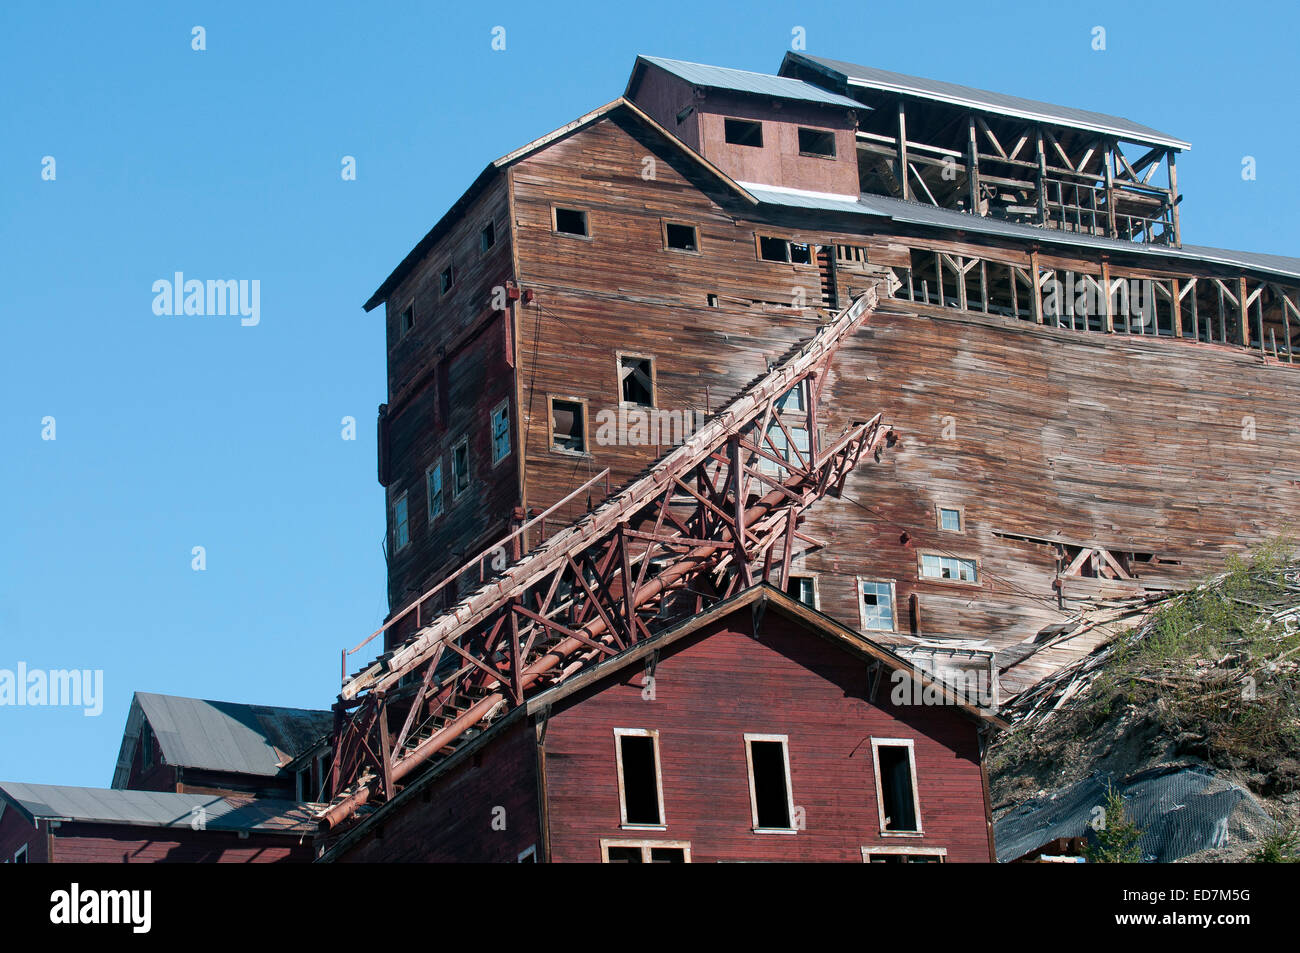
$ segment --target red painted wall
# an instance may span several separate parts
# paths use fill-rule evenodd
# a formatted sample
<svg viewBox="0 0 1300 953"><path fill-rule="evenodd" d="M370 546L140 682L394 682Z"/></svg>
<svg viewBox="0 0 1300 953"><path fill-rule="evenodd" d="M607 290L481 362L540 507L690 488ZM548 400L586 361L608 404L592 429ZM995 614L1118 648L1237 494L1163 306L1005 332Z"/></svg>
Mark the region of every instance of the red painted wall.
<svg viewBox="0 0 1300 953"><path fill-rule="evenodd" d="M975 722L954 707L894 707L887 677L882 679L875 704L869 703L867 665L784 617L768 611L757 641L748 634L750 611L745 609L666 650L655 671L655 699L643 700L642 669L624 673L622 681L608 680L573 697L573 704L553 713L544 742L552 861L598 862L600 838L638 838L691 841L693 862L755 860L860 862L863 845L945 847L948 861L989 861L988 837ZM621 830L613 728L658 729L662 767L666 831L645 834ZM795 834L753 834L744 733L788 734L793 801L806 812L806 827ZM871 752L871 737L914 739L923 837L880 835Z"/></svg>
<svg viewBox="0 0 1300 953"><path fill-rule="evenodd" d="M235 832L215 831L195 831L117 825L63 824L55 833L53 844L53 863L256 863L309 862L315 857L311 835L300 837L251 834L247 839L240 839Z"/></svg>

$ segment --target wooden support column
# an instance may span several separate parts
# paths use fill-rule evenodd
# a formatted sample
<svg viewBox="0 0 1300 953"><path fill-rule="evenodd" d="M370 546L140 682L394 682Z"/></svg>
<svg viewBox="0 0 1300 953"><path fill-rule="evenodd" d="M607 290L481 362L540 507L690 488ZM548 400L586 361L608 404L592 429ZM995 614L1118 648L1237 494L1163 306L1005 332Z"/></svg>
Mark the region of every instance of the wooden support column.
<svg viewBox="0 0 1300 953"><path fill-rule="evenodd" d="M1103 255L1101 264L1103 309L1103 331L1108 334L1113 332L1112 291L1111 277L1108 256Z"/></svg>
<svg viewBox="0 0 1300 953"><path fill-rule="evenodd" d="M1114 182L1114 162L1113 151L1118 145L1112 140L1108 143L1104 158L1107 217L1108 230L1107 234L1111 237L1117 237L1117 222L1115 205Z"/></svg>
<svg viewBox="0 0 1300 953"><path fill-rule="evenodd" d="M967 165L970 200L970 211L974 214L980 215L980 183L979 164L975 120L973 114L968 117L968 135Z"/></svg>
<svg viewBox="0 0 1300 953"><path fill-rule="evenodd" d="M912 198L909 176L909 160L907 148L907 136L904 100L900 99L898 103L897 147L900 183L902 187L902 198L908 200Z"/></svg>
<svg viewBox="0 0 1300 953"><path fill-rule="evenodd" d="M1239 336L1241 346L1248 347L1250 343L1249 326L1249 307L1247 301L1247 287L1246 278L1243 276L1238 279L1238 306L1240 327Z"/></svg>
<svg viewBox="0 0 1300 953"><path fill-rule="evenodd" d="M1170 199L1172 206L1173 243L1181 246L1181 238L1176 167L1176 150L1170 149L1167 153L1168 173L1170 192Z"/></svg>
<svg viewBox="0 0 1300 953"><path fill-rule="evenodd" d="M1039 271L1039 257L1036 249L1030 253L1031 288L1032 293L1031 306L1035 323L1042 325L1043 321L1042 298ZM1040 149L1041 147L1041 136L1040 138Z"/></svg>
<svg viewBox="0 0 1300 953"><path fill-rule="evenodd" d="M1036 132L1038 171L1038 203L1039 225L1046 225L1048 220L1047 215L1047 171L1042 129L1038 128Z"/></svg>

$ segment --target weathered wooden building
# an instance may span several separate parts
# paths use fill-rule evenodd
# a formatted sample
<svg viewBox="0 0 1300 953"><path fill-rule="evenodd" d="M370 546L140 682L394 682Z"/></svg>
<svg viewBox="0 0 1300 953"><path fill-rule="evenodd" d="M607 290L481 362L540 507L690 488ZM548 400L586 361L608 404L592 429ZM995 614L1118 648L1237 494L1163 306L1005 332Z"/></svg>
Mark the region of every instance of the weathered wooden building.
<svg viewBox="0 0 1300 953"><path fill-rule="evenodd" d="M385 313L390 389L380 412L379 475L388 497L390 620L343 659L330 838L364 815L371 831L405 798L404 824L419 816L405 791L461 783L444 771L457 746L608 656L617 656L765 580L924 668L985 671L993 698L1017 692L1106 636L1116 606L1186 582L1278 529L1300 505L1294 350L1300 343L1300 260L1182 243L1176 158L1188 143L1128 120L792 53L773 76L641 56L622 97L490 164L365 304ZM555 848L554 857L594 857L605 816L591 819L585 846ZM382 656L350 679L349 657L381 647ZM520 764L534 764L532 731L517 726ZM504 730L492 736L495 760L511 745Z"/></svg>

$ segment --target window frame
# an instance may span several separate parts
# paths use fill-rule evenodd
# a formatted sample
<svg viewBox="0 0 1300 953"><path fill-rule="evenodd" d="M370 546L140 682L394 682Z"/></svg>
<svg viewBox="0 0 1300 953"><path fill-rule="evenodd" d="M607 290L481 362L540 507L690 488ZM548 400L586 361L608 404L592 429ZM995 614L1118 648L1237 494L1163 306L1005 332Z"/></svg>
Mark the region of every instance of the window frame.
<svg viewBox="0 0 1300 953"><path fill-rule="evenodd" d="M489 218L482 223L479 230L479 251L480 255L484 255L488 253L496 246L497 242L495 222L494 218ZM484 240L486 233L491 228L492 236L492 240L490 244L485 244Z"/></svg>
<svg viewBox="0 0 1300 953"><path fill-rule="evenodd" d="M620 407L635 408L657 408L658 394L656 361L653 355L615 350L616 391ZM651 399L651 404L641 404L627 401L623 399L623 377L622 372L624 359L641 360L648 361L650 365Z"/></svg>
<svg viewBox="0 0 1300 953"><path fill-rule="evenodd" d="M667 827L662 778L661 759L658 729L626 728L613 728L616 754L616 765L620 812L620 829L635 831L665 831ZM656 790L660 822L656 824L630 823L627 818L627 803L622 752L622 741L623 737L639 737L651 739L654 755Z"/></svg>
<svg viewBox="0 0 1300 953"><path fill-rule="evenodd" d="M769 264L785 264L794 267L817 267L816 256L817 243L812 241L804 241L788 235L772 234L760 234L757 230L754 234L756 256L758 261ZM785 258L781 260L767 258L762 255L762 243L764 239L783 242L785 249ZM795 261L793 257L793 247L797 245L808 248L808 262Z"/></svg>
<svg viewBox="0 0 1300 953"><path fill-rule="evenodd" d="M898 855L912 856L916 855L935 856L940 858L939 863L947 863L947 847L931 847L900 845L877 845L873 846L863 845L861 849L863 863L870 863L870 855L875 854Z"/></svg>
<svg viewBox="0 0 1300 953"><path fill-rule="evenodd" d="M452 444L450 453L452 482L452 501L454 502L469 491L472 481L471 473L472 469L468 443L468 434L463 434ZM459 473L456 466L456 453L463 445L465 449L465 487L460 487Z"/></svg>
<svg viewBox="0 0 1300 953"><path fill-rule="evenodd" d="M815 573L794 571L792 568L789 579L786 582L787 589L786 594L800 604L818 611L820 610L819 576ZM806 579L811 581L813 596L813 603L810 605L788 592L789 582L795 579Z"/></svg>
<svg viewBox="0 0 1300 953"><path fill-rule="evenodd" d="M314 762L315 758L308 760L306 764L296 768L294 772L296 793L298 801L307 802L312 802L312 779ZM305 773L306 777L305 785L303 777Z"/></svg>
<svg viewBox="0 0 1300 953"><path fill-rule="evenodd" d="M412 331L416 324L414 304L414 297L408 301L405 307L401 308L398 313L398 332L396 340L400 342ZM410 322L406 324L406 316L410 314Z"/></svg>
<svg viewBox="0 0 1300 953"><path fill-rule="evenodd" d="M537 862L537 848L536 844L532 844L524 850L517 853L516 863Z"/></svg>
<svg viewBox="0 0 1300 953"><path fill-rule="evenodd" d="M439 293L440 297L448 295L455 289L457 276L454 261L448 260L445 267L439 271Z"/></svg>
<svg viewBox="0 0 1300 953"><path fill-rule="evenodd" d="M590 241L593 239L592 223L589 209L553 204L550 206L551 216L551 228L552 234L571 239ZM558 211L576 212L582 214L585 234L580 234L559 230L558 225Z"/></svg>
<svg viewBox="0 0 1300 953"><path fill-rule="evenodd" d="M872 736L871 741L873 769L878 814L879 832L881 836L910 838L924 836L923 822L917 777L914 739L891 738L885 737L879 738ZM899 831L886 829L881 771L880 767L879 750L881 746L908 748L908 755L914 813L916 824L915 830Z"/></svg>
<svg viewBox="0 0 1300 953"><path fill-rule="evenodd" d="M425 475L426 503L426 519L431 526L446 513L446 489L443 471L443 462L440 456L433 464L426 468ZM430 476L436 472L438 474L439 492L437 513L433 511L433 503L434 497L431 491Z"/></svg>
<svg viewBox="0 0 1300 953"><path fill-rule="evenodd" d="M966 518L964 506L940 502L935 504L937 530L941 532L966 535ZM944 528L943 523L943 511L952 511L958 514L959 528L955 530Z"/></svg>
<svg viewBox="0 0 1300 953"><path fill-rule="evenodd" d="M812 127L796 126L796 143L799 155L805 157L813 157L833 160L837 158L837 144L834 130ZM806 151L799 139L801 133L808 132L829 136L830 152L826 153Z"/></svg>
<svg viewBox="0 0 1300 953"><path fill-rule="evenodd" d="M14 853L12 862L15 864L30 864L30 855L29 844L25 843L17 848Z"/></svg>
<svg viewBox="0 0 1300 953"><path fill-rule="evenodd" d="M587 399L561 394L547 394L548 452L571 457L578 456L591 457L589 428L590 417ZM557 446L555 442L554 415L554 405L557 400L561 402L579 404L582 409L582 437L583 447L580 451Z"/></svg>
<svg viewBox="0 0 1300 953"><path fill-rule="evenodd" d="M789 750L789 736L785 734L743 733L751 807L751 832L755 834L798 834L798 828L794 826L795 812ZM759 826L758 811L752 752L752 744L756 742L778 742L782 745L787 803L787 815L791 826L787 828L765 828Z"/></svg>
<svg viewBox="0 0 1300 953"><path fill-rule="evenodd" d="M983 588L982 569L980 557L971 557L945 553L933 550L922 550L917 552L917 575L918 581L975 588ZM974 564L975 574L975 580L966 580L926 575L924 571L924 560L926 556L936 557L942 559L955 559Z"/></svg>
<svg viewBox="0 0 1300 953"><path fill-rule="evenodd" d="M702 254L700 241L699 226L695 224L682 221L681 220L661 219L661 235L663 243L663 250L671 252L685 254L698 255ZM694 237L694 248L689 249L676 247L669 244L668 235L668 230L670 226L690 228Z"/></svg>
<svg viewBox="0 0 1300 953"><path fill-rule="evenodd" d="M756 119L748 119L741 117L731 117L723 116L723 122L724 144L738 146L744 148L755 148L760 149L765 148L766 138L763 121ZM728 125L734 123L758 129L758 140L757 144L734 141L729 137Z"/></svg>
<svg viewBox="0 0 1300 953"><path fill-rule="evenodd" d="M508 458L513 451L513 445L512 424L510 412L510 399L506 398L499 402L490 412L489 423L489 438L491 446L492 466L494 468ZM506 449L499 457L497 454L497 441L496 426L497 416L504 411L506 424L505 433Z"/></svg>
<svg viewBox="0 0 1300 953"><path fill-rule="evenodd" d="M409 503L407 490L403 490L400 494L396 494L392 500L393 536L393 553L396 554L401 552L411 545L411 540ZM405 504L405 517L406 537L405 542L399 543L399 528L401 524L398 519L398 508Z"/></svg>
<svg viewBox="0 0 1300 953"><path fill-rule="evenodd" d="M873 632L898 633L897 588L896 580L863 576L857 576L856 581L860 628L865 633ZM863 585L868 583L878 585L886 583L889 587L891 627L887 629L873 628L867 626L867 615L863 597Z"/></svg>
<svg viewBox="0 0 1300 953"><path fill-rule="evenodd" d="M608 856L609 847L642 848L642 863L651 863L650 856L651 849L657 848L682 849L684 856L684 863L692 863L691 842L682 840L664 840L621 838L600 838L601 863L610 863Z"/></svg>

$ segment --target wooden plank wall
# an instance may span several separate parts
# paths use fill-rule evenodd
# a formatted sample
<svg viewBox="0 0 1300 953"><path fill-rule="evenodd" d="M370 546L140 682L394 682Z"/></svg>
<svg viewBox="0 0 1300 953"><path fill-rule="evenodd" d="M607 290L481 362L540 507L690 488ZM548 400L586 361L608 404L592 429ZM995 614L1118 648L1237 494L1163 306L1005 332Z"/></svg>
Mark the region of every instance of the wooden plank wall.
<svg viewBox="0 0 1300 953"><path fill-rule="evenodd" d="M244 840L234 831L193 831L121 825L65 823L56 833L53 844L53 863L309 863L314 857L314 848L310 836L271 836L253 832Z"/></svg>

